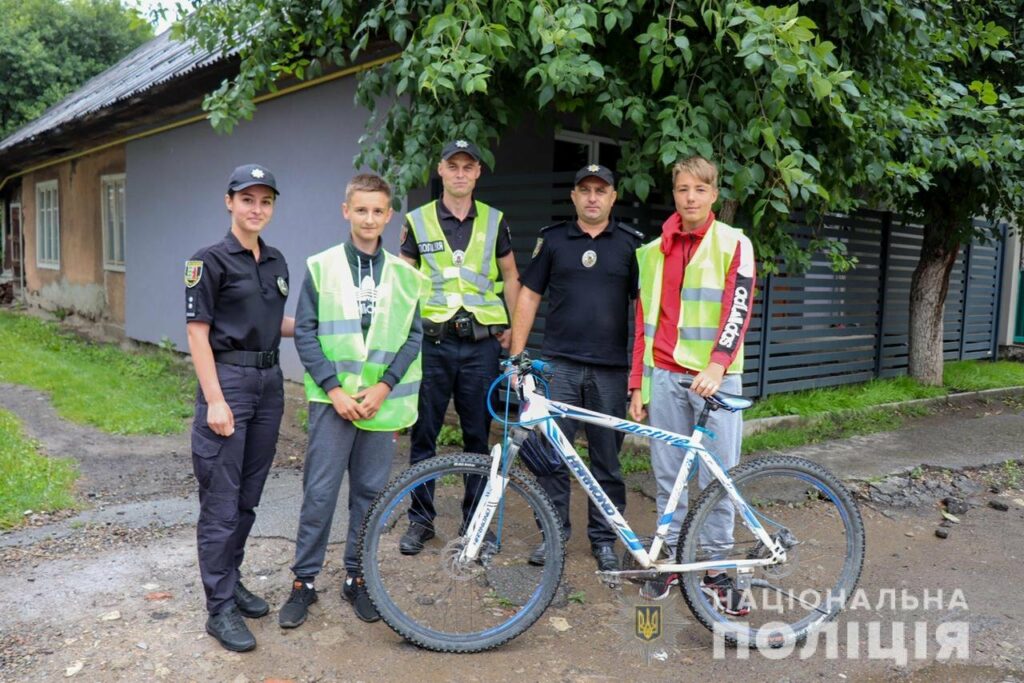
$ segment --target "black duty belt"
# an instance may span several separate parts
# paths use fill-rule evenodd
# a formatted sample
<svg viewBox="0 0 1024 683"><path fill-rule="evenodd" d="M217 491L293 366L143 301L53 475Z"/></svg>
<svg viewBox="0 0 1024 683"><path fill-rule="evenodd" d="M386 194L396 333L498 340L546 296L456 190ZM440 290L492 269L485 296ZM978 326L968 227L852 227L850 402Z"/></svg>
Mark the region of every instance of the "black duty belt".
<svg viewBox="0 0 1024 683"><path fill-rule="evenodd" d="M214 352L214 358L218 362L241 366L252 367L263 369L275 367L278 363L279 359L279 350L274 350L265 352L241 351L222 351Z"/></svg>

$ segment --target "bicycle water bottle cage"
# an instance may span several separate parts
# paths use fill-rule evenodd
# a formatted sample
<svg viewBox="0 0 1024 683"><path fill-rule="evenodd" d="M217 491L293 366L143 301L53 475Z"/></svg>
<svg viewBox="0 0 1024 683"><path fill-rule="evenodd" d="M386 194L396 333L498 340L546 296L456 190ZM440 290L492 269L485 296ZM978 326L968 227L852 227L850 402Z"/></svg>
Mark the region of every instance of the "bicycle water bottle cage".
<svg viewBox="0 0 1024 683"><path fill-rule="evenodd" d="M712 396L704 399L715 408L721 408L732 412L736 412L744 410L750 407L753 403L752 399L749 399L742 396L721 391L717 391ZM693 377L687 376L679 381L679 385L689 390Z"/></svg>

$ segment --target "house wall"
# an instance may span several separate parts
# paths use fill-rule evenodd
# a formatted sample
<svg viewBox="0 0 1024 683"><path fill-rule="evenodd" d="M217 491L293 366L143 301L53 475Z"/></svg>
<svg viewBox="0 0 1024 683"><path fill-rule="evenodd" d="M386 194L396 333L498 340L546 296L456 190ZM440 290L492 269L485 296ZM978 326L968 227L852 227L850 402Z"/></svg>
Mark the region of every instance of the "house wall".
<svg viewBox="0 0 1024 683"><path fill-rule="evenodd" d="M187 351L183 274L184 264L197 250L220 240L231 226L223 203L228 177L235 166L247 163L262 163L274 172L281 194L272 220L263 235L266 242L282 251L289 265L291 290L285 313L293 316L307 257L338 243L349 234L340 212L345 184L358 171L351 166L368 115L353 104L355 80L345 78L262 103L253 120L239 124L230 136L216 134L205 121L127 143L127 230L125 287L126 333L131 338L155 343L170 337L180 350ZM301 367L290 339L282 343L282 364L287 378L301 379ZM396 252L403 214L397 212L384 233L385 247Z"/></svg>
<svg viewBox="0 0 1024 683"><path fill-rule="evenodd" d="M29 302L49 310L61 308L95 320L104 320L124 324L124 274L103 270L100 179L102 175L123 173L125 169L125 149L120 146L27 174L23 178L22 204L25 239L26 286ZM41 268L36 263L36 184L57 179L60 235L60 269Z"/></svg>

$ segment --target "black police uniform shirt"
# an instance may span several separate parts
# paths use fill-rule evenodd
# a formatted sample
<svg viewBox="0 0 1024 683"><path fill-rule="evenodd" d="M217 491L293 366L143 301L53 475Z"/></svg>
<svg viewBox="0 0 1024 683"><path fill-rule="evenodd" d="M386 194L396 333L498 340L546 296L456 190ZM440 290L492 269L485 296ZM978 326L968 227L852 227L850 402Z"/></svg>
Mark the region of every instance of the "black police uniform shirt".
<svg viewBox="0 0 1024 683"><path fill-rule="evenodd" d="M607 227L593 239L582 231L574 219L543 228L531 261L520 276L520 284L545 297L548 303L542 352L547 357L563 357L580 362L619 367L628 365L628 351L630 315L629 302L636 297L638 285L638 267L635 254L643 239L643 233L612 219Z"/></svg>
<svg viewBox="0 0 1024 683"><path fill-rule="evenodd" d="M442 201L438 200L436 206L440 226L451 250L467 250L472 233L473 223L477 215L475 202L471 204L470 211L464 220L460 220L446 207ZM502 217L497 237L495 252L497 258L501 258L512 252L512 246L510 229L506 219ZM400 253L405 256L418 261L420 254L420 249L412 230L407 221L403 227L403 235Z"/></svg>
<svg viewBox="0 0 1024 683"><path fill-rule="evenodd" d="M210 324L210 344L213 351L241 350L263 352L276 350L280 345L280 330L288 293L289 274L285 259L278 250L265 244L262 238L258 239L260 255L258 264L252 252L244 247L230 231L221 241L198 251L186 265L186 322L204 322Z"/></svg>

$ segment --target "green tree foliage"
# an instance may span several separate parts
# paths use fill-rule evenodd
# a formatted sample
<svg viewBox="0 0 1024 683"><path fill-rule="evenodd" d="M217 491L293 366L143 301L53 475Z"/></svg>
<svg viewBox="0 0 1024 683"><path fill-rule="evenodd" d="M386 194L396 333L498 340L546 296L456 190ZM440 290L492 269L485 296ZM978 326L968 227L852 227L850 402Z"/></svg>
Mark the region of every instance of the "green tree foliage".
<svg viewBox="0 0 1024 683"><path fill-rule="evenodd" d="M42 113L90 78L107 68L133 49L153 36L152 28L134 10L128 9L117 0L0 0L0 139Z"/></svg>
<svg viewBox="0 0 1024 683"><path fill-rule="evenodd" d="M911 369L915 377L941 383L941 310L959 246L974 237L973 215L1016 218L1024 204L1024 117L1021 14L1015 0L807 0L782 6L751 0L548 0L374 1L232 0L202 3L183 29L208 49L239 51L240 74L208 97L205 104L215 128L226 130L253 113L252 97L285 75L307 78L319 74L326 63L345 64L391 52L397 58L362 74L356 99L373 114L356 163L385 172L401 193L426 182L441 143L457 134L488 146L525 114L614 135L623 141L622 186L641 198L666 187L670 163L694 152L716 159L723 168L721 216L749 228L765 270L808 265L814 251L823 251L840 271L853 265L841 243L813 239L808 250L799 249L786 227L791 210L799 207L812 218L872 204L918 215L926 227L922 259L913 283Z"/></svg>

